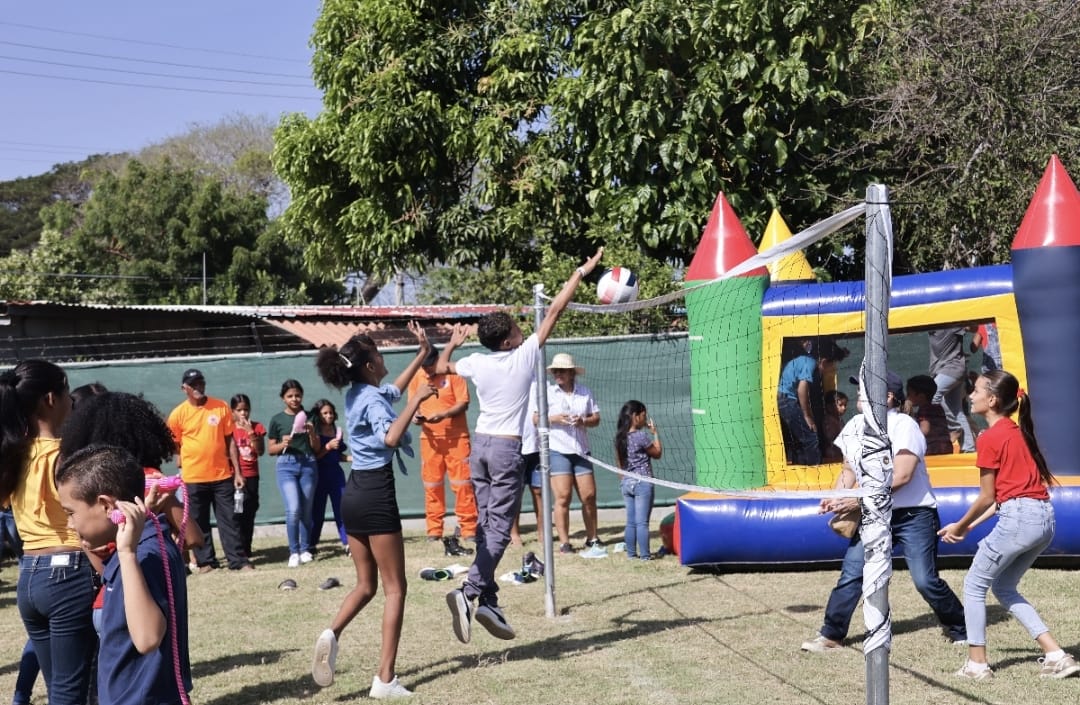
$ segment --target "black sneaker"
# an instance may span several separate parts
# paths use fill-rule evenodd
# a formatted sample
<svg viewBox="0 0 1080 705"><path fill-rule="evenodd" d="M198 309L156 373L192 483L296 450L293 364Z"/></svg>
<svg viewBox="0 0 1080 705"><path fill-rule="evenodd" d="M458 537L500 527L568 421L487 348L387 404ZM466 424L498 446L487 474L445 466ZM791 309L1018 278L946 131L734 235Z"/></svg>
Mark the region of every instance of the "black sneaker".
<svg viewBox="0 0 1080 705"><path fill-rule="evenodd" d="M480 604L477 609L476 614L477 621L486 628L488 632L497 638L505 640L511 640L516 637L516 633L506 620L500 608L494 604Z"/></svg>
<svg viewBox="0 0 1080 705"><path fill-rule="evenodd" d="M459 540L455 537L447 537L443 539L445 555L455 557L459 556L472 555L474 550L460 545Z"/></svg>
<svg viewBox="0 0 1080 705"><path fill-rule="evenodd" d="M446 600L452 615L452 627L457 638L463 643L469 643L471 636L471 624L472 610L468 600L460 588L447 593Z"/></svg>

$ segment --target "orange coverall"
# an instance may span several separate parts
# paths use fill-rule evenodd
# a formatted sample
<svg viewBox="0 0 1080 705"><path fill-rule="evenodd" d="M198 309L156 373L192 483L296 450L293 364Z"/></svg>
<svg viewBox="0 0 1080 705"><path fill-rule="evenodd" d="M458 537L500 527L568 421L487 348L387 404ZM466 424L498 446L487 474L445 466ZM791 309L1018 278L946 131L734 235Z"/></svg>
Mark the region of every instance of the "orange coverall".
<svg viewBox="0 0 1080 705"><path fill-rule="evenodd" d="M425 491L426 532L428 536L442 537L444 517L446 512L444 477L449 475L450 486L455 495L455 511L463 538L476 535L477 507L470 475L469 459L471 450L465 410L469 401L467 384L464 378L454 374L430 375L422 368L414 375L407 392L412 396L420 384L429 384L439 392L421 403L417 414L425 419L421 424L420 442L421 476ZM436 422L425 420L433 417L438 418L448 412L454 414Z"/></svg>

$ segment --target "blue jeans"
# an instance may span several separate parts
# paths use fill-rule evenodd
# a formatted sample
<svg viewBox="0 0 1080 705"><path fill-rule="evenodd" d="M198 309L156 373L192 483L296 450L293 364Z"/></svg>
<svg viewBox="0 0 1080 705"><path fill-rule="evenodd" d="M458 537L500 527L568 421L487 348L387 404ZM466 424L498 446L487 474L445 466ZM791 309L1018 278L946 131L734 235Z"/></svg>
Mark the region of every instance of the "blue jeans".
<svg viewBox="0 0 1080 705"><path fill-rule="evenodd" d="M623 477L620 482L620 487L626 509L626 521L624 533L624 541L628 558L640 557L645 558L650 557L649 542L649 524L654 498L654 487L652 483L634 478Z"/></svg>
<svg viewBox="0 0 1080 705"><path fill-rule="evenodd" d="M92 580L92 570L87 556L79 552L38 555L25 555L21 558L17 594L18 607L45 680L50 705L85 705L91 676L91 665L97 643L97 636L92 623L92 607L96 592Z"/></svg>
<svg viewBox="0 0 1080 705"><path fill-rule="evenodd" d="M1006 502L999 506L997 523L988 536L982 540L964 582L965 614L969 643L978 646L986 646L986 615L985 600L988 590L992 589L999 602L1019 621L1033 639L1049 630L1035 610L1017 590L1020 580L1036 559L1051 542L1055 532L1055 514L1050 502L1027 498L1017 498Z"/></svg>
<svg viewBox="0 0 1080 705"><path fill-rule="evenodd" d="M975 441L972 429L963 407L966 388L966 381L962 378L956 378L949 375L939 373L933 378L939 389L932 399L932 403L941 405L945 413L950 431L959 431L962 435L960 440L961 446L961 452L975 452Z"/></svg>
<svg viewBox="0 0 1080 705"><path fill-rule="evenodd" d="M27 641L21 656L18 671L12 705L30 705L33 687L40 671L38 660L34 651L32 641Z"/></svg>
<svg viewBox="0 0 1080 705"><path fill-rule="evenodd" d="M290 453L283 453L276 461L276 477L279 490L284 504L287 535L290 554L296 554L309 551L311 547L310 538L311 534L313 501L317 478L316 459L312 456L300 456Z"/></svg>
<svg viewBox="0 0 1080 705"><path fill-rule="evenodd" d="M821 452L817 432L808 426L798 401L784 396L778 396L778 409L783 428L787 434L784 442L790 442L792 447L785 449L789 462L794 464L817 465L821 463Z"/></svg>
<svg viewBox="0 0 1080 705"><path fill-rule="evenodd" d="M496 604L498 587L494 574L509 542L511 528L520 511L523 476L523 460L520 440L476 433L472 441L472 451L470 457L470 472L478 509L476 555L462 590L469 600L479 597L481 604Z"/></svg>
<svg viewBox="0 0 1080 705"><path fill-rule="evenodd" d="M312 504L312 526L310 544L314 548L320 541L322 527L325 521L326 505L329 500L341 544L347 547L348 543L341 512L341 502L345 484L345 474L340 464L334 458L331 463L317 462L317 481Z"/></svg>
<svg viewBox="0 0 1080 705"><path fill-rule="evenodd" d="M924 507L907 508L894 508L892 524L893 543L900 545L912 580L917 590L934 612L949 637L955 640L967 639L963 606L953 591L938 573L936 563L940 520L936 508ZM840 642L846 637L852 617L862 595L864 547L857 533L844 556L840 577L828 600L824 622L820 634L829 640Z"/></svg>

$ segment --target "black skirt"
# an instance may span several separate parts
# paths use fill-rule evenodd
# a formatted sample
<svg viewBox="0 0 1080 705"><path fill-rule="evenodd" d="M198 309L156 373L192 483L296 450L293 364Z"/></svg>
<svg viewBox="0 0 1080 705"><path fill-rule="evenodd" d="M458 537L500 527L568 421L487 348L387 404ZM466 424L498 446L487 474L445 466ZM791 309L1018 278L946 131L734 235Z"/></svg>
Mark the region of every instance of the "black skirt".
<svg viewBox="0 0 1080 705"><path fill-rule="evenodd" d="M400 533L402 528L396 497L394 475L392 464L388 463L381 468L370 470L353 470L347 480L342 499L341 508L346 534L353 536L365 536L381 534Z"/></svg>

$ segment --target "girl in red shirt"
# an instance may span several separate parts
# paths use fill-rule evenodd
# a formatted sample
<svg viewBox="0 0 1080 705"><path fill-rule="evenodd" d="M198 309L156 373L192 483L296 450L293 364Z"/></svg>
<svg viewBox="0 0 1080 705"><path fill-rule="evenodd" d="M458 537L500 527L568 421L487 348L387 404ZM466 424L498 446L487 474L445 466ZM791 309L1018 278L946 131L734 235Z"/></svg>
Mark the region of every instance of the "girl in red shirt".
<svg viewBox="0 0 1080 705"><path fill-rule="evenodd" d="M1014 376L1003 370L994 370L979 377L970 396L971 411L984 417L989 426L976 440L976 462L980 470L980 492L974 503L959 521L945 526L939 533L943 541L951 543L962 541L971 528L996 513L999 520L988 536L982 540L964 583L964 603L969 652L968 661L955 675L972 680L987 680L994 676L987 662L985 597L991 588L1001 604L1020 622L1042 649L1040 677L1058 679L1080 673L1080 666L1073 657L1063 651L1033 607L1017 590L1018 582L1054 537L1055 519L1047 487L1056 481L1048 468L1035 438L1031 412L1031 401ZM1019 425L1009 417L1016 413Z"/></svg>

